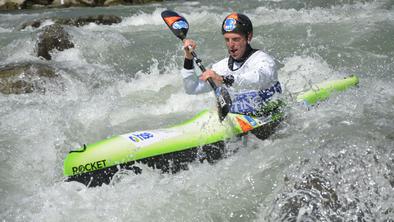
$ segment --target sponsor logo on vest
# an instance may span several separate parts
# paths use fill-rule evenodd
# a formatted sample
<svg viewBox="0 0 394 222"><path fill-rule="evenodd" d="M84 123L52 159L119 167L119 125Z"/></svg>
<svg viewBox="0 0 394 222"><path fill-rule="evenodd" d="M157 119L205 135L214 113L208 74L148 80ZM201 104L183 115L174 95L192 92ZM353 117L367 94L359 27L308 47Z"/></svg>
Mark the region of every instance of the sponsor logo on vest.
<svg viewBox="0 0 394 222"><path fill-rule="evenodd" d="M100 161L89 163L88 163L84 165L80 165L72 168L73 175L81 173L88 172L104 168L106 167L106 160L100 160Z"/></svg>

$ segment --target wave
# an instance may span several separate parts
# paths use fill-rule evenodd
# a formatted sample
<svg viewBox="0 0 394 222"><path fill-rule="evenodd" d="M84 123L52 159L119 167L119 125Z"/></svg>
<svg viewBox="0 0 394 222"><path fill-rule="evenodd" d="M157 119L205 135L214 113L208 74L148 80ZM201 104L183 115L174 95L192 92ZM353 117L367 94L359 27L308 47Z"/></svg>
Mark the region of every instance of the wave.
<svg viewBox="0 0 394 222"><path fill-rule="evenodd" d="M259 7L253 10L246 12L245 13L251 16L251 18L256 26L273 24L277 23L296 24L302 24L309 23L307 24L326 23L343 23L349 21L363 21L368 20L368 22L393 21L394 19L394 13L389 10L381 9L381 4L377 2L370 3L349 5L336 6L329 8L322 8L302 9L298 10L294 9L273 9L265 7Z"/></svg>

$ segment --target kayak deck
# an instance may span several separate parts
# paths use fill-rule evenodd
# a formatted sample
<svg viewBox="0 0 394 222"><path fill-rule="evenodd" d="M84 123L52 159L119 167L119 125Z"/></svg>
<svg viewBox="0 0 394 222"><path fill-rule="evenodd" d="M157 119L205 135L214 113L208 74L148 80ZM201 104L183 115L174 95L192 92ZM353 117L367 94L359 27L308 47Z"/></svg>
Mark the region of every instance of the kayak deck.
<svg viewBox="0 0 394 222"><path fill-rule="evenodd" d="M135 165L143 164L163 172L175 173L182 169L187 169L187 164L196 160L202 162L207 161L212 164L217 160L223 158L224 153L225 141L236 136L240 136L250 131L261 128L271 123L272 119L268 118L263 121L254 117L238 114L229 114L223 122L219 120L216 110L204 110L191 119L181 124L169 128L153 130L139 131L117 136L89 145L85 145L82 149L70 152L66 158L64 164L64 174L68 177L67 181L77 181L89 186L95 186L110 182L115 173L122 169L131 170L137 174L141 173L142 169Z"/></svg>
<svg viewBox="0 0 394 222"><path fill-rule="evenodd" d="M204 110L191 119L178 125L168 128L152 130L138 131L112 137L89 145L85 145L78 150L70 151L64 162L64 174L68 181L77 181L89 186L96 186L110 183L114 175L121 170L130 170L137 174L141 173L140 163L163 172L174 173L188 168L188 163L196 161L213 163L225 155L226 140L251 132L261 139L265 139L272 134L280 123L284 116L282 108L285 104L279 100L268 102L263 111L267 118L260 118L239 114L229 113L224 120L220 121L216 110ZM357 85L359 81L355 75L343 79L325 82L316 86L297 97L297 101L308 105L312 105L329 97L333 92L345 90L350 87Z"/></svg>

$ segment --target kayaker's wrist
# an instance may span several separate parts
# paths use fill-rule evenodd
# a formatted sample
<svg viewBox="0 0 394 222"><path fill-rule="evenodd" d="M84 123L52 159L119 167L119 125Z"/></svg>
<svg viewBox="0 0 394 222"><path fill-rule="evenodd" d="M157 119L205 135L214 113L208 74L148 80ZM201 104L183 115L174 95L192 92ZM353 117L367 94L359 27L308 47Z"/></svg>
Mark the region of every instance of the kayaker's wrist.
<svg viewBox="0 0 394 222"><path fill-rule="evenodd" d="M190 69L194 69L194 63L193 59L188 59L190 58L185 57L184 62L184 68L190 70Z"/></svg>

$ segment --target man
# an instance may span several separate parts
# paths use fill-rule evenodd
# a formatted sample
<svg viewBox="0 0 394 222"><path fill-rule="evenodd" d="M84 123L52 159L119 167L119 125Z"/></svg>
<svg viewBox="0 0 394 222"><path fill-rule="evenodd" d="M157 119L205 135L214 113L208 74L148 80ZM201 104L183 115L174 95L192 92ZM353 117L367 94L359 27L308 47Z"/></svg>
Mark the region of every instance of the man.
<svg viewBox="0 0 394 222"><path fill-rule="evenodd" d="M246 15L238 13L232 13L224 19L222 26L222 33L230 56L214 64L211 69L207 69L198 79L194 71L193 57L189 49L196 49L196 43L192 40L188 39L184 40L185 57L184 66L181 72L184 79L184 87L187 94L197 94L207 92L211 90L209 85L206 81L210 76L218 86L226 86L232 98L232 105L229 112L257 116L261 116L261 111L265 103L270 100L275 93L281 93L281 87L277 75L276 63L272 57L260 50L253 49L250 45L253 35L253 27L251 21Z"/></svg>

